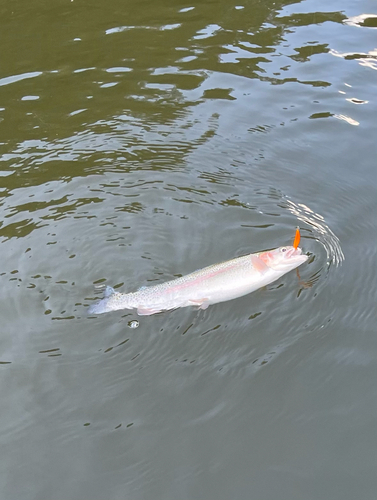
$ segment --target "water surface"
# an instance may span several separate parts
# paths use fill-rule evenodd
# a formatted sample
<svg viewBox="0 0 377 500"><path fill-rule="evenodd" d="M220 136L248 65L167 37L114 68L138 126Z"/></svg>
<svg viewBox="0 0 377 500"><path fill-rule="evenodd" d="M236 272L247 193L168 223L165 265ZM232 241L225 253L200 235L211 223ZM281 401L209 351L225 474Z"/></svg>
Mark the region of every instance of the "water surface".
<svg viewBox="0 0 377 500"><path fill-rule="evenodd" d="M374 499L376 488L376 208L376 9L373 2L214 2L94 2L89 6L78 1L53 4L40 1L5 4L0 10L2 61L0 73L0 208L1 293L0 383L3 406L0 418L1 442L0 497L22 499L242 500ZM303 250L311 257L306 265L249 296L197 311L193 307L139 319L131 310L88 318L87 307L98 298L94 285L107 284L128 291L176 277L208 265L241 255L292 243L296 225L301 226Z"/></svg>

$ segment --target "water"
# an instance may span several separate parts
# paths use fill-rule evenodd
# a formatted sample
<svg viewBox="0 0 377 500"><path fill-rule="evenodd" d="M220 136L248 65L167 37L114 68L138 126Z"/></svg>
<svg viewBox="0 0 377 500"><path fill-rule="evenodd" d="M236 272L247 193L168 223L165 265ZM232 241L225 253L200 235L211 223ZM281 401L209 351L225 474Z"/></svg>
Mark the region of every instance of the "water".
<svg viewBox="0 0 377 500"><path fill-rule="evenodd" d="M0 419L1 438L0 499L85 499L241 500L374 499L376 488L376 191L376 7L374 2L199 2L119 2L84 4L76 1L53 4L41 2L3 4L0 17L2 60L0 72L1 318L0 356L2 407ZM124 292L170 279L223 260L292 243L296 225L301 227L303 250L311 256L307 264L252 295L197 311L189 308L140 319L130 310L88 318L87 307L99 297L94 286L110 285Z"/></svg>

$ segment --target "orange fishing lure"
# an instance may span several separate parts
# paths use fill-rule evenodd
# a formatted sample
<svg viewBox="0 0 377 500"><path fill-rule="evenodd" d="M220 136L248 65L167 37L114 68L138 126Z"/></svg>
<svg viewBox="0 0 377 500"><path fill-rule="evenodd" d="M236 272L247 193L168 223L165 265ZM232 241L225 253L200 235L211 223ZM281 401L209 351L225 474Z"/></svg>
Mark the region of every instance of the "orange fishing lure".
<svg viewBox="0 0 377 500"><path fill-rule="evenodd" d="M296 230L295 238L294 239L293 246L296 250L297 249L301 239L299 227L297 227Z"/></svg>

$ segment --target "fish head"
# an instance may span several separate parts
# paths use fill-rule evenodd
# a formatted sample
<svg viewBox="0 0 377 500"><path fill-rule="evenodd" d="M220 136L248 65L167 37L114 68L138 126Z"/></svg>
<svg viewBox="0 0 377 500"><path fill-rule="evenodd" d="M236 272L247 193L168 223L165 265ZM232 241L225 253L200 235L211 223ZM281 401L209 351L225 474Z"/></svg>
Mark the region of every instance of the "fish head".
<svg viewBox="0 0 377 500"><path fill-rule="evenodd" d="M301 248L295 248L292 246L283 246L270 251L260 253L259 258L269 267L279 272L287 272L299 266L308 260L308 256L302 254Z"/></svg>

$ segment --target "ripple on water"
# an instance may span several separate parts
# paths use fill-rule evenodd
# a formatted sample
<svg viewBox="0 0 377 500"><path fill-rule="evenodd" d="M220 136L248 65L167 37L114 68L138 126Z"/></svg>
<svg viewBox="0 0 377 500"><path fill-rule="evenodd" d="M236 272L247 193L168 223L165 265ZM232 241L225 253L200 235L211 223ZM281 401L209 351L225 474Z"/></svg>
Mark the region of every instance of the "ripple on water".
<svg viewBox="0 0 377 500"><path fill-rule="evenodd" d="M321 244L322 244L326 251L328 260L328 267L332 264L339 267L345 258L338 238L337 237L325 222L324 217L310 209L307 205L296 203L286 197L286 208L301 221L309 225L312 233Z"/></svg>

